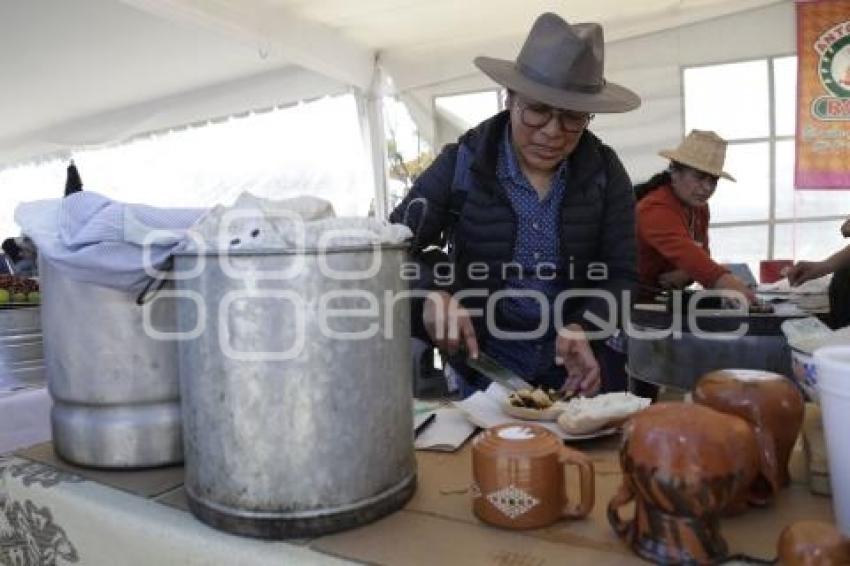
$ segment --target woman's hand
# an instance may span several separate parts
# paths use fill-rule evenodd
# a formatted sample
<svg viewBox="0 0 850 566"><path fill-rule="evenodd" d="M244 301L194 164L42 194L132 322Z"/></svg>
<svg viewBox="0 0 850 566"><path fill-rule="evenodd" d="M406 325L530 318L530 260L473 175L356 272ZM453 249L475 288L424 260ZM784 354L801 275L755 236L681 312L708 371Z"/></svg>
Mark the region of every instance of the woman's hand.
<svg viewBox="0 0 850 566"><path fill-rule="evenodd" d="M560 392L568 394L580 394L586 396L593 396L599 391L601 384L601 374L600 367L595 357L583 330L579 324L570 324L558 332L555 345L555 364L566 368L567 377Z"/></svg>
<svg viewBox="0 0 850 566"><path fill-rule="evenodd" d="M659 286L664 289L683 289L694 281L686 271L679 269L670 271L659 274L658 281Z"/></svg>
<svg viewBox="0 0 850 566"><path fill-rule="evenodd" d="M715 289L734 291L743 295L747 305L752 304L756 302L755 294L752 289L737 277L730 273L726 273L719 278L718 278L713 287Z"/></svg>
<svg viewBox="0 0 850 566"><path fill-rule="evenodd" d="M433 291L426 296L423 312L423 321L426 331L435 346L451 355L456 354L463 344L469 357L474 359L478 357L479 348L469 313L456 299L446 292L442 291Z"/></svg>
<svg viewBox="0 0 850 566"><path fill-rule="evenodd" d="M806 261L800 261L793 266L788 270L787 275L791 286L797 286L810 280L819 278L832 272L831 266L825 261L814 262Z"/></svg>

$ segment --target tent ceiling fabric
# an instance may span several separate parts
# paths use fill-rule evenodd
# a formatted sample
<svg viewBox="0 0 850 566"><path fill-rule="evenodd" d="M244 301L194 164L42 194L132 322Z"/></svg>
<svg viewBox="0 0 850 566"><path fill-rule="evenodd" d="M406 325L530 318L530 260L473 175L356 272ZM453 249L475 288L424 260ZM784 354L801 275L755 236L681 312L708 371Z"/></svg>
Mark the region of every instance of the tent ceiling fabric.
<svg viewBox="0 0 850 566"><path fill-rule="evenodd" d="M0 40L5 48L0 55L0 74L4 79L0 95L0 166L77 144L108 143L154 128L165 128L226 114L343 91L350 85L366 90L372 82L376 59L400 92L434 91L436 85L476 74L470 59L479 53L512 58L534 18L543 11L555 11L570 21L601 21L610 41L789 0L573 0L569 2L546 0L358 0L35 0L0 2ZM428 105L422 103L415 114L427 120Z"/></svg>
<svg viewBox="0 0 850 566"><path fill-rule="evenodd" d="M492 31L486 35L467 37L462 34L431 43L425 42L411 42L382 52L381 59L400 91L416 90L480 75L471 61L480 54L509 59L515 58L535 17L546 7L551 8L553 2L535 2L540 5L540 10L518 10L519 4L510 4L515 12L512 30L497 33L490 28L489 15L487 29ZM637 2L618 2L603 0L596 2L583 0L570 3L569 11L562 9L556 11L569 21L598 21L603 23L606 42L610 43L764 6L778 3L777 0L685 0L676 2L652 0ZM617 63L609 59L606 63L608 68Z"/></svg>
<svg viewBox="0 0 850 566"><path fill-rule="evenodd" d="M346 91L347 85L297 66L278 54L263 51L256 43L235 40L207 28L166 19L112 0L26 0L0 3L0 76L4 77L0 95L0 167L77 146L87 146L120 141L132 135L232 114Z"/></svg>
<svg viewBox="0 0 850 566"><path fill-rule="evenodd" d="M367 89L372 79L375 56L374 51L360 43L349 40L332 27L300 16L279 3L253 0L246 1L184 0L120 0L125 3L164 18L206 28L257 46L270 54L279 55L296 64L363 89Z"/></svg>

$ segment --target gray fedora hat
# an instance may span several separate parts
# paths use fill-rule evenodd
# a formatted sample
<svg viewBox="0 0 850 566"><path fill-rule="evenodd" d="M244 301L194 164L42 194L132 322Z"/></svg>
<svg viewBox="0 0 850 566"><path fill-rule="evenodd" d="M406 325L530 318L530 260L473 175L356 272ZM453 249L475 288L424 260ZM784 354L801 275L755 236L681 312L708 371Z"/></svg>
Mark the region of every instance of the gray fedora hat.
<svg viewBox="0 0 850 566"><path fill-rule="evenodd" d="M571 25L554 13L545 13L537 18L516 60L512 61L487 57L478 57L473 61L477 67L496 82L513 91L556 108L595 113L610 113L625 112L637 108L641 102L640 97L629 89L606 81L603 76L604 64L604 43L602 27L596 23L586 23Z"/></svg>

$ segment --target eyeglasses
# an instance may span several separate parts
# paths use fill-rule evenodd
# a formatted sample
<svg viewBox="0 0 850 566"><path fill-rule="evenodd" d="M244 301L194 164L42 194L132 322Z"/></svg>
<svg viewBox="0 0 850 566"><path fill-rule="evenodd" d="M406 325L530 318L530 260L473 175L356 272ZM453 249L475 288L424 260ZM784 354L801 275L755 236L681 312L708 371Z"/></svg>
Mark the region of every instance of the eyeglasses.
<svg viewBox="0 0 850 566"><path fill-rule="evenodd" d="M520 110L520 118L522 123L526 126L532 128L541 128L547 125L553 116L557 118L561 129L567 132L574 133L582 132L593 118L595 114L575 112L566 110L557 110L544 104L528 102L516 98L516 103Z"/></svg>

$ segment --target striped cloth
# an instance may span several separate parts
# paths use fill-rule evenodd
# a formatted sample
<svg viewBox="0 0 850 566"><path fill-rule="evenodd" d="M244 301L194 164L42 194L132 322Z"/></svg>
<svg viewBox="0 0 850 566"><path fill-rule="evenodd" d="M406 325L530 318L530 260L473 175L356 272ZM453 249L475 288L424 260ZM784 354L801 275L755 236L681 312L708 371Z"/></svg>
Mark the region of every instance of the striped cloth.
<svg viewBox="0 0 850 566"><path fill-rule="evenodd" d="M143 245L150 236L156 236L149 247L150 261L153 267L159 268L183 242L186 231L204 213L206 209L163 208L117 202L91 191L82 191L60 199L52 199L22 203L15 209L15 220L22 229L35 243L42 258L51 261L56 268L73 279L127 291L139 292L147 282L149 277L145 270Z"/></svg>

